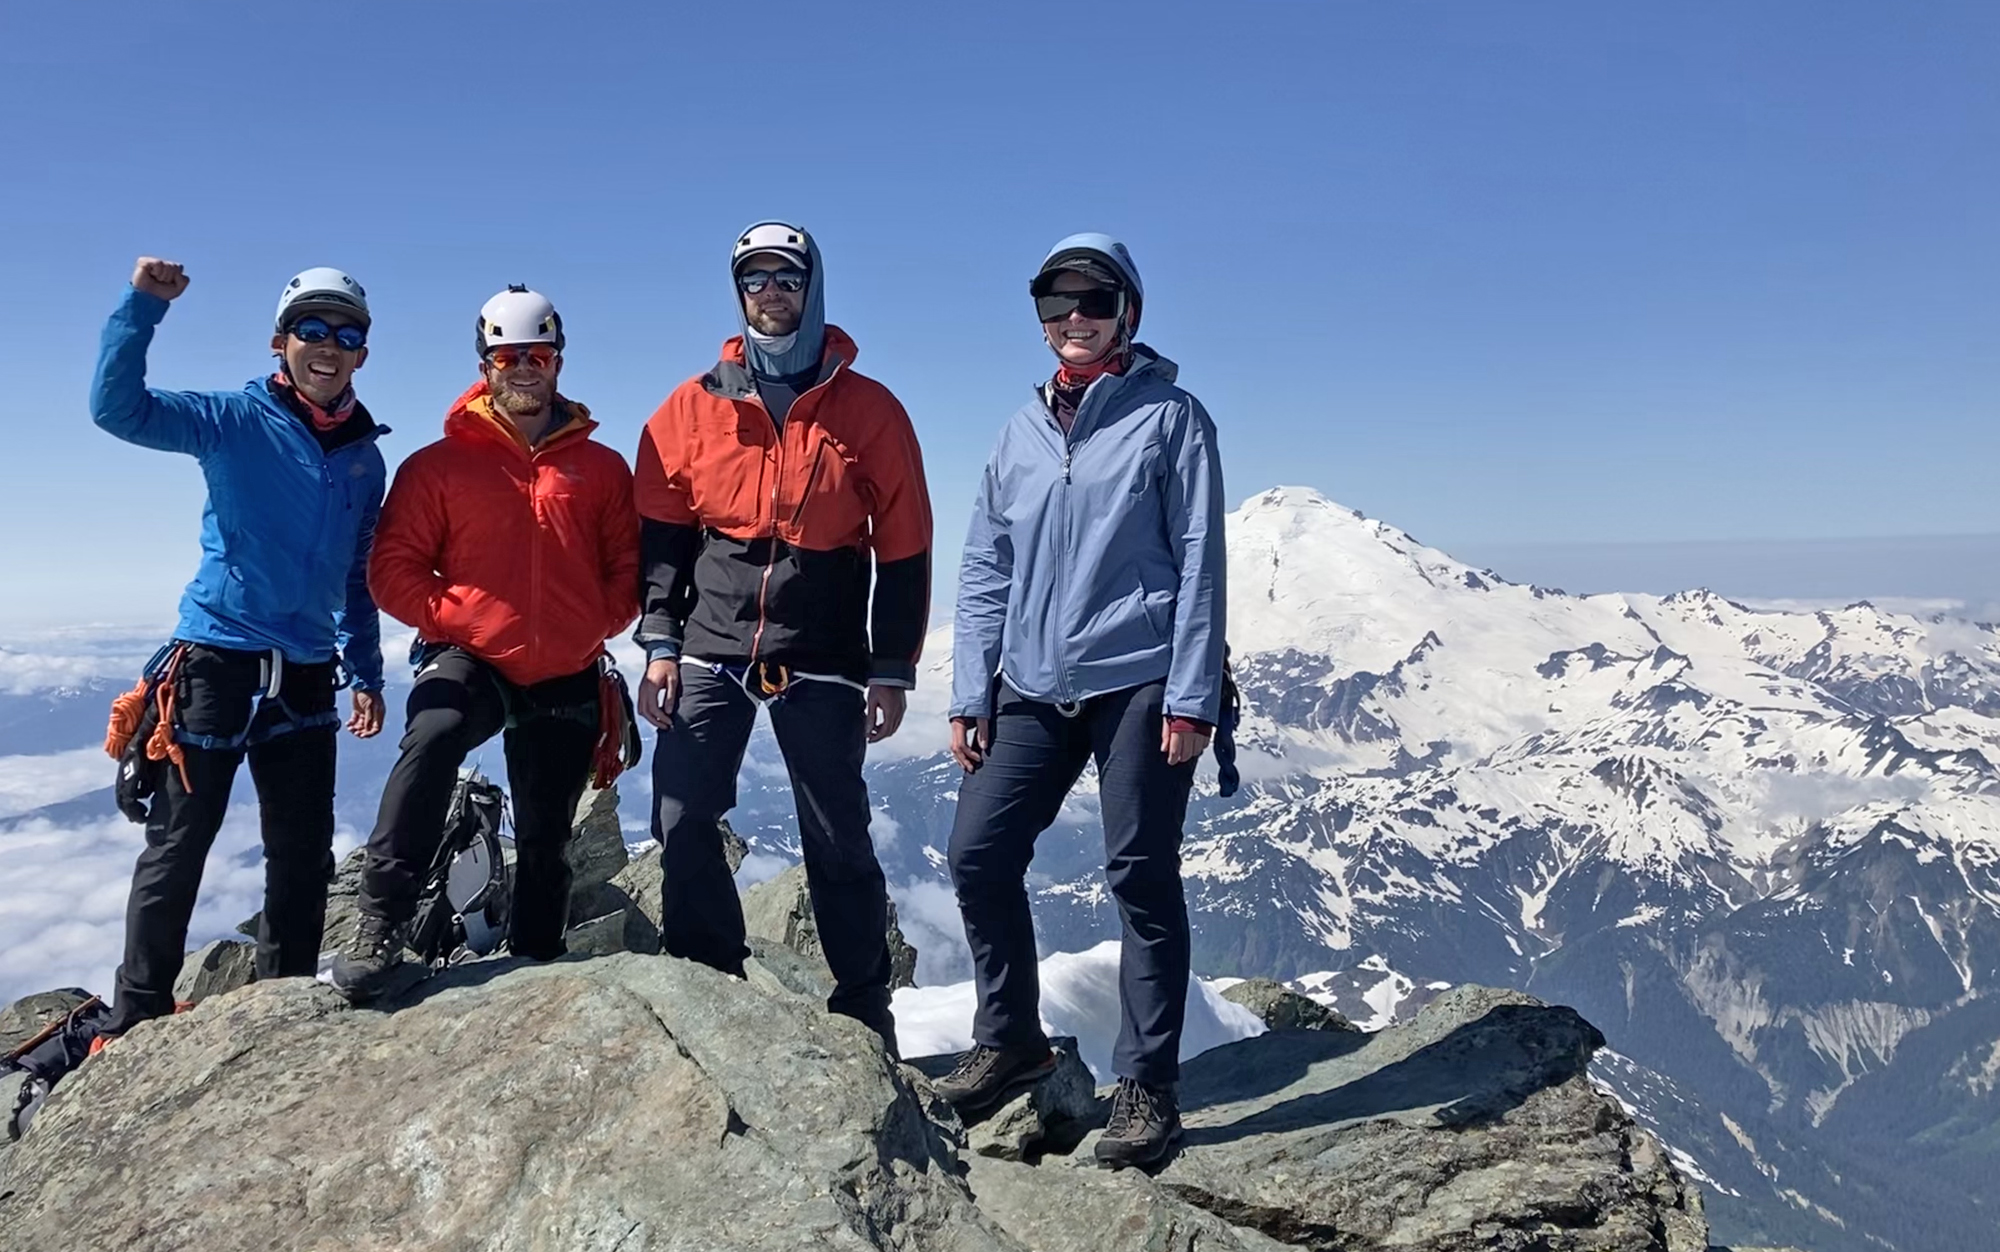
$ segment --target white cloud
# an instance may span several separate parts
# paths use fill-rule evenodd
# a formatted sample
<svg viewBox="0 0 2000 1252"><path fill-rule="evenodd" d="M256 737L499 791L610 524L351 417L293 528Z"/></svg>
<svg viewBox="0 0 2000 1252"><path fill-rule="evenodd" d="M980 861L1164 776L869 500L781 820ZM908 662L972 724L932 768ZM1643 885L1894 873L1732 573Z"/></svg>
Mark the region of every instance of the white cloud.
<svg viewBox="0 0 2000 1252"><path fill-rule="evenodd" d="M753 851L747 854L734 877L738 890L742 891L773 878L791 866L792 862L778 856Z"/></svg>
<svg viewBox="0 0 2000 1252"><path fill-rule="evenodd" d="M1054 954L1040 962L1041 1023L1050 1036L1076 1036L1083 1061L1100 1083L1113 1082L1112 1055L1121 1020L1118 984L1119 943L1113 939L1083 952ZM911 1057L963 1051L972 1045L971 1026L976 997L970 981L951 985L897 990L893 1001L900 1051ZM1225 999L1212 987L1191 977L1181 1054L1183 1061L1225 1043L1262 1034L1266 1028L1252 1012Z"/></svg>
<svg viewBox="0 0 2000 1252"><path fill-rule="evenodd" d="M890 886L889 893L897 911L899 927L918 953L916 981L925 987L970 979L973 969L954 892L948 884L933 880L913 879L900 886Z"/></svg>
<svg viewBox="0 0 2000 1252"><path fill-rule="evenodd" d="M0 756L0 817L9 817L86 794L112 785L116 766L99 745L49 754Z"/></svg>
<svg viewBox="0 0 2000 1252"><path fill-rule="evenodd" d="M143 666L170 634L170 628L163 627L156 633L138 633L126 630L111 631L99 626L14 634L6 644L0 644L0 694L27 694L39 691L77 687L96 679L124 682L135 681Z"/></svg>
<svg viewBox="0 0 2000 1252"><path fill-rule="evenodd" d="M145 841L142 828L117 816L99 822L65 827L37 821L0 834L0 881L7 885L0 897L0 1004L50 987L79 986L110 998L123 944L125 906L132 870ZM233 807L209 855L189 936L189 948L235 933L235 925L262 907L264 876L256 806ZM342 856L360 842L357 832L344 828L336 834L335 853Z"/></svg>
<svg viewBox="0 0 2000 1252"><path fill-rule="evenodd" d="M877 807L871 809L870 832L873 845L879 851L894 847L898 840L901 832L900 823L884 808Z"/></svg>

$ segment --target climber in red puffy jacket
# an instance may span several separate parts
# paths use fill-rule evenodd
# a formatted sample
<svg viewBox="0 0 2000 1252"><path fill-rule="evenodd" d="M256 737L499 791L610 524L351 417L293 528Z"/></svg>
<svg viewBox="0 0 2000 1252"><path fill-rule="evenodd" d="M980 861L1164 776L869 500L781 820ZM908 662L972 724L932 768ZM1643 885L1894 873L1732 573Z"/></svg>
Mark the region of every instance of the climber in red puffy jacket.
<svg viewBox="0 0 2000 1252"><path fill-rule="evenodd" d="M638 615L638 526L630 471L620 454L592 440L588 411L556 393L564 340L560 319L545 296L512 287L487 303L477 323L483 378L449 411L443 439L416 452L402 466L384 504L368 578L382 610L419 628L420 644L401 757L386 783L361 882L359 933L333 964L334 987L357 1002L377 996L400 957L423 882L445 832L447 809L463 760L502 729L518 855L508 943L516 954L547 960L563 954L571 876L563 852L604 731L599 661L605 639L620 632Z"/></svg>

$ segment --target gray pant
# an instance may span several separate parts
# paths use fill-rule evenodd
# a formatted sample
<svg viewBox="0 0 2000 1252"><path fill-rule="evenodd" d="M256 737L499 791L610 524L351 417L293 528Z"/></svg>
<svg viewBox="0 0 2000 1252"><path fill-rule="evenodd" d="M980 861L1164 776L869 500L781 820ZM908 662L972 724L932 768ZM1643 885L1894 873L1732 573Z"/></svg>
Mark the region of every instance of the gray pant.
<svg viewBox="0 0 2000 1252"><path fill-rule="evenodd" d="M863 697L855 689L833 682L797 681L783 695L765 701L795 796L806 875L818 933L837 986L826 1007L855 1018L892 1040L886 884L869 835L870 808L862 771L866 745ZM735 678L690 661L681 666L682 692L669 730L659 732L652 762L655 803L653 834L663 847L663 888L662 951L740 975L748 952L741 904L725 859L718 822L737 802L737 779L760 705Z"/></svg>

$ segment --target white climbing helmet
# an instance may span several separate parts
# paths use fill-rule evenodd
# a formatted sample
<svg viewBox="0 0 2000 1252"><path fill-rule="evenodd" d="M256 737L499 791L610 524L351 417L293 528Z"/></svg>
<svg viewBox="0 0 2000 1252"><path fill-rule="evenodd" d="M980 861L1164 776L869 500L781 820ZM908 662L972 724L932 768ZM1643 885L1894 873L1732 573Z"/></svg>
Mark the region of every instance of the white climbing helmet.
<svg viewBox="0 0 2000 1252"><path fill-rule="evenodd" d="M563 350L565 342L561 318L548 298L521 285L510 285L507 289L488 300L480 311L477 323L476 346L481 357L494 347L538 343L550 344L559 352Z"/></svg>
<svg viewBox="0 0 2000 1252"><path fill-rule="evenodd" d="M784 255L794 260L800 268L809 272L812 268L810 238L803 228L786 223L773 221L760 223L751 227L741 235L732 250L731 264L732 272L737 270L745 259L756 254L769 252Z"/></svg>
<svg viewBox="0 0 2000 1252"><path fill-rule="evenodd" d="M336 313L357 320L364 329L371 325L371 316L363 287L346 273L330 267L313 267L291 278L282 292L276 311L274 329L282 333L294 322L310 314Z"/></svg>

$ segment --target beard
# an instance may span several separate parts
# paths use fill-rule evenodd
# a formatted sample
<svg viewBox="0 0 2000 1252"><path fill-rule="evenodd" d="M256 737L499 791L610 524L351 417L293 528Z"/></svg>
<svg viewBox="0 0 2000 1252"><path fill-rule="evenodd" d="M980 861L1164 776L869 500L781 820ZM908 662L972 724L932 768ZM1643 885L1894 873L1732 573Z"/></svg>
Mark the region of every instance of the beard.
<svg viewBox="0 0 2000 1252"><path fill-rule="evenodd" d="M787 309L781 309L772 314L753 307L746 311L746 322L759 334L771 337L780 337L795 332L802 318L800 314L796 314Z"/></svg>
<svg viewBox="0 0 2000 1252"><path fill-rule="evenodd" d="M548 408L550 401L546 395L500 387L492 390L492 397L495 407L509 417L532 417L540 415Z"/></svg>

